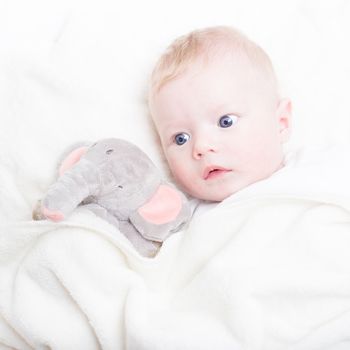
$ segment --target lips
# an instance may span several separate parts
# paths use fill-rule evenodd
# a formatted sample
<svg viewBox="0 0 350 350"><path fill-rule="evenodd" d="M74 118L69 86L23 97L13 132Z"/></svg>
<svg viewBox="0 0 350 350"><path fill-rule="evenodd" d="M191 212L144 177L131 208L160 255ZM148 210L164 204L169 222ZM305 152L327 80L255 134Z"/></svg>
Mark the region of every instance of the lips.
<svg viewBox="0 0 350 350"><path fill-rule="evenodd" d="M210 166L206 167L203 173L203 178L204 180L208 180L216 178L221 176L231 171L232 170L228 169L218 166L214 165L212 166Z"/></svg>

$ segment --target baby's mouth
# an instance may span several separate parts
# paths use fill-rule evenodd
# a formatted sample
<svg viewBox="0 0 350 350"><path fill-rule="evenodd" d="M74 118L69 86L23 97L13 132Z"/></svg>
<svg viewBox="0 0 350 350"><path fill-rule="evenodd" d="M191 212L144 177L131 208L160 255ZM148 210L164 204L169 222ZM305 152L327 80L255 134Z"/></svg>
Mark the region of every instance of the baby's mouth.
<svg viewBox="0 0 350 350"><path fill-rule="evenodd" d="M217 166L210 166L204 169L203 178L205 180L211 180L219 177L226 174L226 173L231 172L231 171L232 170Z"/></svg>

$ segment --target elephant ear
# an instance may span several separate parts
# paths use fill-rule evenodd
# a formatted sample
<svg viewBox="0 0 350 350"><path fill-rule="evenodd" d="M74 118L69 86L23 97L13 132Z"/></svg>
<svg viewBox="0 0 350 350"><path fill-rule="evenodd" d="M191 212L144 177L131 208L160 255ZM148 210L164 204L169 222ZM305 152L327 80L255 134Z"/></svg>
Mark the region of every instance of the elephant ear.
<svg viewBox="0 0 350 350"><path fill-rule="evenodd" d="M158 242L162 242L173 233L179 230L189 221L190 213L189 203L183 194L174 188L166 184L162 184L158 188L154 195L133 214L130 218L131 222L144 238Z"/></svg>
<svg viewBox="0 0 350 350"><path fill-rule="evenodd" d="M59 176L63 175L64 173L76 164L87 151L89 147L85 146L82 146L75 149L68 154L63 160L59 168Z"/></svg>

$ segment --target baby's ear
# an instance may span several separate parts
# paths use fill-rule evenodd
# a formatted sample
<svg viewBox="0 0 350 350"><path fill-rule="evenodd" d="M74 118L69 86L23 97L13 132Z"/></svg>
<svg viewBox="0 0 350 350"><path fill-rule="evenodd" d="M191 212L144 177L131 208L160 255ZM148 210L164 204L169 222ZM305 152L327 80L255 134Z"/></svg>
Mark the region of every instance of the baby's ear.
<svg viewBox="0 0 350 350"><path fill-rule="evenodd" d="M292 106L291 100L288 98L283 98L279 100L279 101L277 109L277 116L279 125L280 139L282 143L287 142L289 139L291 131Z"/></svg>

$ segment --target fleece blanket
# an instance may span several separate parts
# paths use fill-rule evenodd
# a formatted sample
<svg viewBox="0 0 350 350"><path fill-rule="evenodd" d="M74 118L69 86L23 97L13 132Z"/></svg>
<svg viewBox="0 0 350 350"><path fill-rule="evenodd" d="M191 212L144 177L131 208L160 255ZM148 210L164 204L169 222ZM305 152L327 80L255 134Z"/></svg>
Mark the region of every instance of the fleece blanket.
<svg viewBox="0 0 350 350"><path fill-rule="evenodd" d="M266 350L287 349L309 350L314 349L341 350L350 348L350 198L348 149L327 149L320 151L302 151L289 154L286 166L271 177L248 187L219 204L198 211L188 228L168 239L154 260L140 257L123 236L107 223L85 210L79 209L66 221L59 223L11 220L1 221L0 244L0 349L57 349L61 350L92 349L207 350L262 349ZM2 180L8 180L0 201L2 213L10 205L20 205L20 191L11 181L10 167L1 169Z"/></svg>

